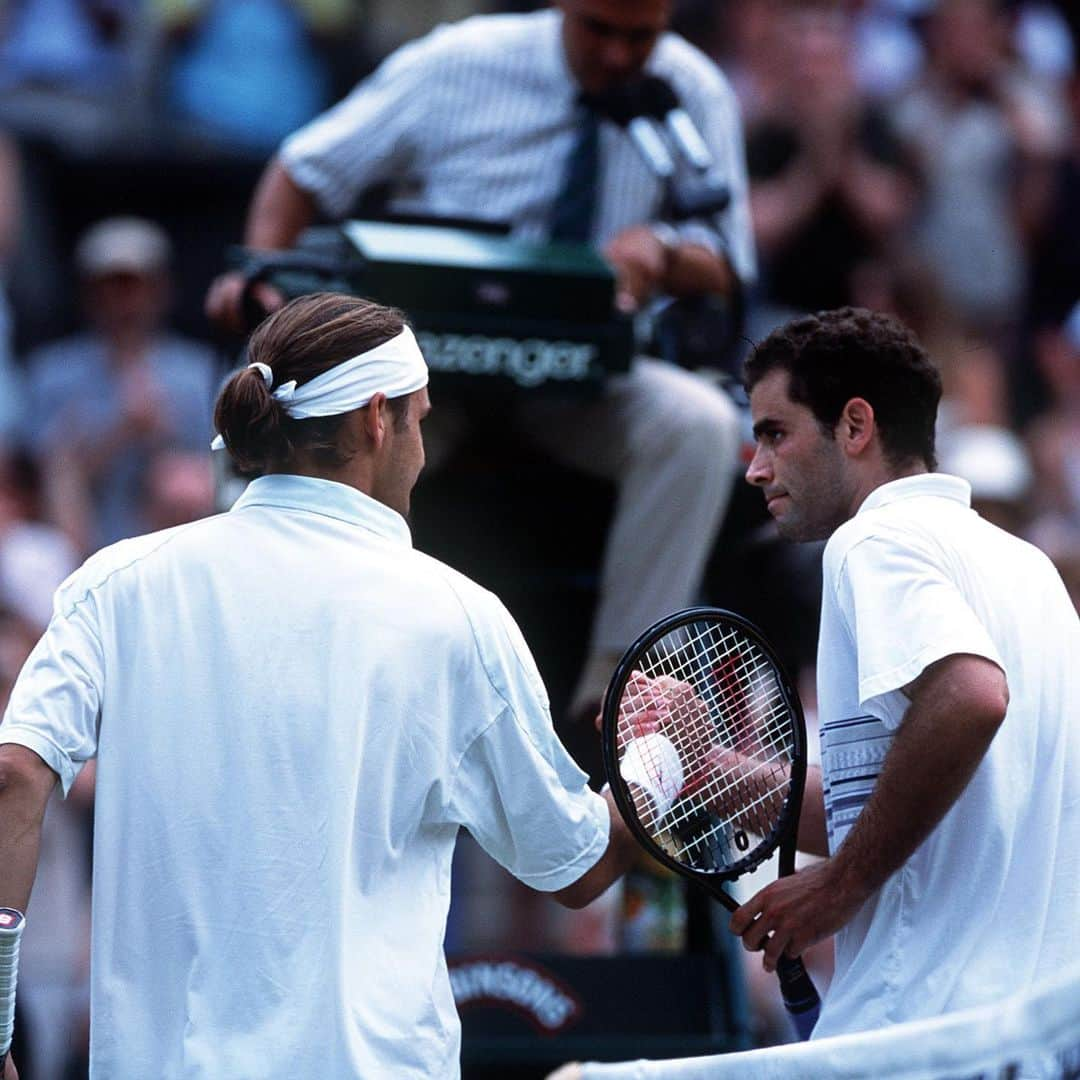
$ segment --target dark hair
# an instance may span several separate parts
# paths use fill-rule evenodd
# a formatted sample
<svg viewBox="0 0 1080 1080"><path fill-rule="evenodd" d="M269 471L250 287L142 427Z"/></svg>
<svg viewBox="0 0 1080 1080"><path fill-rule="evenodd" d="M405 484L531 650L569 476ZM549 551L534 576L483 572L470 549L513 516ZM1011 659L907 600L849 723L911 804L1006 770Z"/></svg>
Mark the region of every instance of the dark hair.
<svg viewBox="0 0 1080 1080"><path fill-rule="evenodd" d="M936 467L934 431L942 387L940 373L908 327L893 317L864 309L847 307L798 318L772 332L754 348L744 364L744 382L748 391L772 371L779 369L789 373L788 395L792 401L808 406L822 429L831 436L847 402L856 396L865 399L873 408L883 450L892 465L903 466L920 459L930 470Z"/></svg>
<svg viewBox="0 0 1080 1080"><path fill-rule="evenodd" d="M334 293L318 293L295 298L260 324L248 341L247 362L268 364L273 373L273 385L267 386L262 374L255 368L245 367L234 373L219 393L213 417L238 470L246 476L284 468L300 454L310 457L314 463L331 468L346 463L356 451L343 437L344 416L291 419L272 393L277 386L295 379L298 387L349 358L372 349L398 335L406 323L400 312L365 299ZM400 426L407 408L406 396L390 401L394 422Z"/></svg>

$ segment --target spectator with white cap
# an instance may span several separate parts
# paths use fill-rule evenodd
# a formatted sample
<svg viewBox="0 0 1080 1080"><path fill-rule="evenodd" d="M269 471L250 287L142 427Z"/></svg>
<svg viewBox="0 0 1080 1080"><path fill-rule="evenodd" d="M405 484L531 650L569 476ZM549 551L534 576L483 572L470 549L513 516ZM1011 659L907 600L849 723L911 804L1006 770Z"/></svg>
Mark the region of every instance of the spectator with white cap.
<svg viewBox="0 0 1080 1080"><path fill-rule="evenodd" d="M970 424L943 433L940 444L941 469L945 472L960 476L971 485L971 505L982 517L1016 536L1024 536L1030 513L1033 473L1028 450L1020 436L1007 428L989 424Z"/></svg>
<svg viewBox="0 0 1080 1080"><path fill-rule="evenodd" d="M46 495L52 515L82 549L88 550L143 530L144 481L148 462L160 451L205 449L216 368L210 348L168 333L170 243L163 229L151 222L130 216L99 221L82 236L75 254L88 330L39 349L29 357L25 440L46 468Z"/></svg>

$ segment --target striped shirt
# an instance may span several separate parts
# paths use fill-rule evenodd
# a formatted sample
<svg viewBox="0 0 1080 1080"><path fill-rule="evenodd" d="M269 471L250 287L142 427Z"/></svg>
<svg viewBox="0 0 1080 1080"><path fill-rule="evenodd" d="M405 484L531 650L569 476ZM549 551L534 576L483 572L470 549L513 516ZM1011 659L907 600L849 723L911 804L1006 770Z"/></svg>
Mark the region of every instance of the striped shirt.
<svg viewBox="0 0 1080 1080"><path fill-rule="evenodd" d="M379 184L392 183L391 211L507 223L520 238L543 239L577 129L576 100L578 92L562 46L562 12L546 10L526 15L477 16L436 30L398 50L339 104L288 139L281 149L281 161L291 178L332 217L345 217L361 192ZM645 70L668 81L710 148L716 178L730 187L730 205L713 219L687 222L679 226L682 237L725 254L743 282L753 279L755 268L741 127L735 96L724 76L706 56L676 35L664 33L651 54ZM626 227L659 220L664 191L625 131L608 122L600 125L601 177L592 241L600 247Z"/></svg>
<svg viewBox="0 0 1080 1080"><path fill-rule="evenodd" d="M862 715L847 719L826 720L821 726L820 735L826 820L831 850L835 851L846 837L871 795L892 739L891 733L882 721L871 715Z"/></svg>

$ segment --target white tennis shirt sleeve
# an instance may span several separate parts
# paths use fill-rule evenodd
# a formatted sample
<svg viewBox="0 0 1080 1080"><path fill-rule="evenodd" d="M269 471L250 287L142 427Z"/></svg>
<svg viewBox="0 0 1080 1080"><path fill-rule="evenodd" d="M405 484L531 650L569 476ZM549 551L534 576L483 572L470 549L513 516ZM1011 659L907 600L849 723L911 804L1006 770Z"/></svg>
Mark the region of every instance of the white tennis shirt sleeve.
<svg viewBox="0 0 1080 1080"><path fill-rule="evenodd" d="M911 544L901 545L883 534L864 537L846 552L835 579L837 603L855 647L859 704L893 731L900 725L909 700L900 692L932 664L951 655L968 654L984 657L1005 668L987 629L938 560Z"/></svg>
<svg viewBox="0 0 1080 1080"><path fill-rule="evenodd" d="M472 738L457 764L450 785L449 817L468 829L488 854L524 883L541 891L555 891L573 883L595 864L607 849L610 822L606 802L587 787L587 778L568 755L554 733L542 680L516 624L499 601L490 595L490 610L483 627L475 620L480 659L487 676L493 718Z"/></svg>
<svg viewBox="0 0 1080 1080"><path fill-rule="evenodd" d="M302 188L315 195L323 211L336 219L345 215L363 190L405 174L426 129L425 116L432 106L433 78L439 73L440 63L449 59L441 45L446 33L438 30L397 50L338 104L285 141L280 154L292 179Z"/></svg>
<svg viewBox="0 0 1080 1080"><path fill-rule="evenodd" d="M34 751L58 774L65 798L84 763L96 755L104 666L103 652L95 622L96 614L91 596L85 596L76 604L71 597L83 591L72 585L83 573L79 571L58 590L52 618L47 629L31 653L13 689L0 730L0 743L18 744Z"/></svg>

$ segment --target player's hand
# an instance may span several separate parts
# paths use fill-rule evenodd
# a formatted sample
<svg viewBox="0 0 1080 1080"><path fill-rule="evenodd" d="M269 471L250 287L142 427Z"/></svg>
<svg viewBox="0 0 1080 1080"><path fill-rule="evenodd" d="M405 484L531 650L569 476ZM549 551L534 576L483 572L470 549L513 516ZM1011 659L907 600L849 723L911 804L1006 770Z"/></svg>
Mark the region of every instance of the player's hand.
<svg viewBox="0 0 1080 1080"><path fill-rule="evenodd" d="M4 1065L0 1074L0 1080L19 1080L19 1076L18 1071L10 1054L9 1053L5 1059Z"/></svg>
<svg viewBox="0 0 1080 1080"><path fill-rule="evenodd" d="M687 797L703 791L702 803L714 812L751 828L754 820L760 820L761 815L770 818L778 814L788 788L789 778L786 773L779 772L773 762L763 761L755 755L734 750L718 743L706 752L698 769L686 777L682 795Z"/></svg>
<svg viewBox="0 0 1080 1080"><path fill-rule="evenodd" d="M763 965L766 971L774 972L781 954L794 959L813 945L833 935L851 920L870 894L856 885L842 870L835 858L824 860L768 885L732 914L729 925L732 932L741 937L745 948L750 951L763 950Z"/></svg>
<svg viewBox="0 0 1080 1080"><path fill-rule="evenodd" d="M248 323L244 309L244 297L248 282L241 271L229 271L217 277L209 289L204 307L207 318L218 328L240 335L248 333L252 328ZM285 305L286 298L277 288L265 282L259 282L251 287L251 297L268 315Z"/></svg>
<svg viewBox="0 0 1080 1080"><path fill-rule="evenodd" d="M703 738L712 739L710 731L703 726L708 723L708 709L691 684L668 676L650 677L639 671L634 671L627 681L620 705L619 730L633 738L657 732L664 734L681 744Z"/></svg>
<svg viewBox="0 0 1080 1080"><path fill-rule="evenodd" d="M625 229L610 241L604 251L604 256L616 272L616 308L626 313L633 313L660 290L666 278L670 254L668 249L652 229L645 225Z"/></svg>
<svg viewBox="0 0 1080 1080"><path fill-rule="evenodd" d="M582 1074L582 1068L580 1064L576 1062L570 1062L565 1064L553 1072L547 1075L546 1080L581 1080Z"/></svg>

